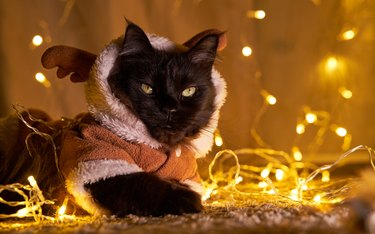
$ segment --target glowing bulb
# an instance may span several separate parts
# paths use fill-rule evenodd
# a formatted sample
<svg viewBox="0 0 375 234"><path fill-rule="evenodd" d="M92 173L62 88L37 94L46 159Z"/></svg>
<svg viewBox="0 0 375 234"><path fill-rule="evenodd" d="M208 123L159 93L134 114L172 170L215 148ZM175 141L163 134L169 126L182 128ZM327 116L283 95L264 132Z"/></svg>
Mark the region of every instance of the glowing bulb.
<svg viewBox="0 0 375 234"><path fill-rule="evenodd" d="M297 189L293 189L292 191L291 189L291 192L289 196L289 198L290 198L295 201L299 201L298 190Z"/></svg>
<svg viewBox="0 0 375 234"><path fill-rule="evenodd" d="M214 189L213 187L209 187L209 189L208 187L203 195L202 194L201 200L204 201L205 201L209 198L210 198L211 195Z"/></svg>
<svg viewBox="0 0 375 234"><path fill-rule="evenodd" d="M274 96L269 94L269 95L266 96L266 100L269 105L273 105L276 104L277 100Z"/></svg>
<svg viewBox="0 0 375 234"><path fill-rule="evenodd" d="M36 46L40 46L43 42L43 38L39 35L35 35L32 40L33 45Z"/></svg>
<svg viewBox="0 0 375 234"><path fill-rule="evenodd" d="M35 78L38 82L43 83L46 81L46 76L45 78L44 74L39 72L40 73L36 73Z"/></svg>
<svg viewBox="0 0 375 234"><path fill-rule="evenodd" d="M269 176L270 170L267 168L266 168L262 170L261 175L263 178L267 178Z"/></svg>
<svg viewBox="0 0 375 234"><path fill-rule="evenodd" d="M297 134L301 135L302 134L305 132L305 125L303 123L299 123L298 125L297 123L296 130Z"/></svg>
<svg viewBox="0 0 375 234"><path fill-rule="evenodd" d="M30 208L26 207L24 208L23 208L17 211L16 215L19 217L23 217L27 215L31 210Z"/></svg>
<svg viewBox="0 0 375 234"><path fill-rule="evenodd" d="M273 166L272 163L268 163L270 164L267 164L266 168L264 168L261 172L261 177L266 178L269 176L272 166Z"/></svg>
<svg viewBox="0 0 375 234"><path fill-rule="evenodd" d="M276 194L276 193L275 189L272 189L268 191L268 194Z"/></svg>
<svg viewBox="0 0 375 234"><path fill-rule="evenodd" d="M339 92L343 98L348 99L352 98L352 91L349 90L344 87L340 87L339 90Z"/></svg>
<svg viewBox="0 0 375 234"><path fill-rule="evenodd" d="M345 128L341 127L337 127L335 131L338 136L343 137L347 135L347 130Z"/></svg>
<svg viewBox="0 0 375 234"><path fill-rule="evenodd" d="M243 46L242 53L245 57L251 56L250 55L252 54L252 50L249 46L245 46L244 48Z"/></svg>
<svg viewBox="0 0 375 234"><path fill-rule="evenodd" d="M215 143L215 145L219 147L223 145L223 140L221 136L220 135L216 135L214 139Z"/></svg>
<svg viewBox="0 0 375 234"><path fill-rule="evenodd" d="M58 212L58 216L63 216L65 214L68 201L68 197L65 197L65 198L62 205L59 209Z"/></svg>
<svg viewBox="0 0 375 234"><path fill-rule="evenodd" d="M349 40L353 39L356 35L355 31L353 30L348 30L344 32L343 32L341 36L343 40Z"/></svg>
<svg viewBox="0 0 375 234"><path fill-rule="evenodd" d="M326 63L325 67L327 72L332 72L337 69L338 65L338 60L334 57L329 57L326 62Z"/></svg>
<svg viewBox="0 0 375 234"><path fill-rule="evenodd" d="M276 180L280 181L283 180L285 174L283 170L279 169L276 169L276 170L275 174Z"/></svg>
<svg viewBox="0 0 375 234"><path fill-rule="evenodd" d="M311 124L312 123L316 122L317 121L317 117L316 114L312 113L307 113L305 116L306 121Z"/></svg>
<svg viewBox="0 0 375 234"><path fill-rule="evenodd" d="M297 146L293 146L295 147L292 147L292 151L293 157L296 161L301 161L302 159L302 154Z"/></svg>
<svg viewBox="0 0 375 234"><path fill-rule="evenodd" d="M32 187L35 188L37 185L37 183L34 177L33 176L29 176L28 179L29 182Z"/></svg>
<svg viewBox="0 0 375 234"><path fill-rule="evenodd" d="M46 88L50 87L51 83L47 80L44 74L40 72L38 72L37 74L36 72L35 78L39 83L43 84Z"/></svg>
<svg viewBox="0 0 375 234"><path fill-rule="evenodd" d="M321 201L321 196L322 195L318 194L314 196L313 201L317 203L320 203Z"/></svg>
<svg viewBox="0 0 375 234"><path fill-rule="evenodd" d="M239 176L235 179L235 183L238 184L243 181L243 177Z"/></svg>
<svg viewBox="0 0 375 234"><path fill-rule="evenodd" d="M257 10L255 11L250 11L248 14L248 16L258 19L264 19L266 15L265 11L261 10Z"/></svg>
<svg viewBox="0 0 375 234"><path fill-rule="evenodd" d="M258 186L261 188L265 188L269 185L264 181L262 181L258 183Z"/></svg>
<svg viewBox="0 0 375 234"><path fill-rule="evenodd" d="M324 182L329 182L330 180L330 172L328 171L324 171L323 170L322 175L321 181Z"/></svg>

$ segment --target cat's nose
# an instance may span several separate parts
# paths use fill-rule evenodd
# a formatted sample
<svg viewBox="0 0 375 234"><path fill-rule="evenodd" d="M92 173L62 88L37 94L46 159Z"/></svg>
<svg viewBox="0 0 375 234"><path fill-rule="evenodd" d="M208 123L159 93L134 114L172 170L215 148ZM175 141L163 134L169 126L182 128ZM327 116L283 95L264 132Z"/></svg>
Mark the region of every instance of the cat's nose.
<svg viewBox="0 0 375 234"><path fill-rule="evenodd" d="M177 110L173 108L171 109L166 109L167 117L168 122L172 120L171 119L174 112L175 113Z"/></svg>

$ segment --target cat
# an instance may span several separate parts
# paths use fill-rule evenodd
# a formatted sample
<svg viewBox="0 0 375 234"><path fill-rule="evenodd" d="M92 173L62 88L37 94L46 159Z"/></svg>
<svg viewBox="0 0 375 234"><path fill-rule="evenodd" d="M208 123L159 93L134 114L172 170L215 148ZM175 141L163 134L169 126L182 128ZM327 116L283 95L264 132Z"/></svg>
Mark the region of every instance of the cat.
<svg viewBox="0 0 375 234"><path fill-rule="evenodd" d="M214 101L215 89L211 79L212 66L215 60L218 43L218 36L209 36L203 39L191 49L186 51L174 51L170 52L156 49L152 47L146 34L136 25L131 23L127 26L122 47L113 70L108 78L108 82L112 92L123 103L144 123L151 136L166 147L170 147L178 144L185 139L193 136L206 127L215 110ZM138 215L155 215L193 213L201 211L202 207L200 195L176 181L163 180L149 173L140 172L127 175L122 175L90 184L85 185L95 200L118 216L122 216L130 213Z"/></svg>
<svg viewBox="0 0 375 234"><path fill-rule="evenodd" d="M204 157L213 145L213 135L218 123L219 111L225 100L226 94L226 83L214 67L217 51L223 38L223 33L204 33L194 37L183 45L179 45L165 38L151 34L147 34L137 25L128 21L124 35L108 44L98 56L90 55L77 49L57 47L46 51L42 58L42 63L46 68L59 67L57 74L59 78L77 70L86 70L85 74L81 78L75 76L75 80L87 81L85 88L88 111L72 120L64 119L53 122L44 112L32 110L0 121L0 183L25 182L28 175L34 174L47 198L60 196L69 193L77 205L92 215L113 215L120 217L130 214L145 216L159 216L170 214L196 213L202 211L200 178L197 169L196 158ZM22 143L33 132L29 126L53 137L58 156L56 161L50 142L45 142L38 136L32 135L29 140L28 151ZM91 70L76 66L81 63L90 64ZM68 56L62 55L63 49L74 52ZM46 65L47 56L52 59L52 66ZM53 49L59 58L49 55ZM51 166L57 162L57 167Z"/></svg>

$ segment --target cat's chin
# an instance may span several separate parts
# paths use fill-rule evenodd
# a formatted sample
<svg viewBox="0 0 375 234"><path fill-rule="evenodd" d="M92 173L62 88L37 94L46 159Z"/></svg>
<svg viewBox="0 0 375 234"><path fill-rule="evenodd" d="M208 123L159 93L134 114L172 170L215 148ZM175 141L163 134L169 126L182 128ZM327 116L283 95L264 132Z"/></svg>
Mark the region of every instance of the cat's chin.
<svg viewBox="0 0 375 234"><path fill-rule="evenodd" d="M184 132L177 132L172 130L157 128L150 131L153 138L157 140L157 141L161 143L165 146L171 147L175 146L179 144L185 139L186 135Z"/></svg>

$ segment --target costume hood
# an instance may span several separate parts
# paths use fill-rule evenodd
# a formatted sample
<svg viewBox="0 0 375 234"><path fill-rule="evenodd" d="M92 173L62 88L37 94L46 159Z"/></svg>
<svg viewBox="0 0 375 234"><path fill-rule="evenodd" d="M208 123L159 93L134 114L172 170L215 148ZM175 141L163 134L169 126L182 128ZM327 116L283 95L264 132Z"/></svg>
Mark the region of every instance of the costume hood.
<svg viewBox="0 0 375 234"><path fill-rule="evenodd" d="M102 50L102 52L98 55L92 68L85 89L89 112L105 127L121 138L128 141L145 144L153 148L159 148L163 145L151 136L143 122L117 98L112 92L108 83L108 78L119 54L124 37L123 36L114 40ZM211 75L211 80L216 90L216 96L214 102L215 110L206 128L194 135L188 144L196 153L196 157L203 157L211 150L213 143L213 133L217 127L220 109L225 101L226 93L226 83L217 70L213 67ZM167 51L174 50L178 45L167 39L159 36L148 34L148 38L151 44L155 49Z"/></svg>

